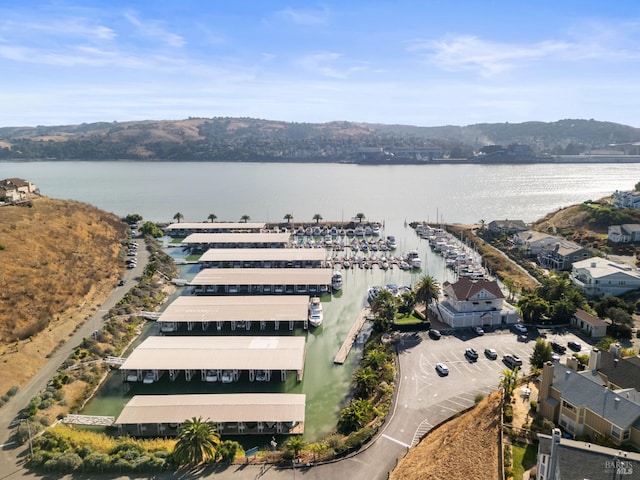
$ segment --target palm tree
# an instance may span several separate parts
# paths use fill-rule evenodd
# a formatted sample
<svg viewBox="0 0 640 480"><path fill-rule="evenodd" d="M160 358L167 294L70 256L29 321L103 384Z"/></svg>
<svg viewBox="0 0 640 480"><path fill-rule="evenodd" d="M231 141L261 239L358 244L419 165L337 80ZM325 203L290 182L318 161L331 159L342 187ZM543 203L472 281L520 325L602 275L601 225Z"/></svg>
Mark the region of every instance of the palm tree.
<svg viewBox="0 0 640 480"><path fill-rule="evenodd" d="M184 217L184 215L179 212L177 212L173 217L174 220L177 220L178 224Z"/></svg>
<svg viewBox="0 0 640 480"><path fill-rule="evenodd" d="M181 466L194 466L216 460L217 449L220 444L220 438L212 421L203 421L201 417L193 417L185 422L178 428L178 438L173 451L173 459Z"/></svg>
<svg viewBox="0 0 640 480"><path fill-rule="evenodd" d="M316 223L320 223L318 222L323 219L322 215L318 213L316 213L315 215L314 213L313 220L317 221L316 222Z"/></svg>
<svg viewBox="0 0 640 480"><path fill-rule="evenodd" d="M244 216L243 214L240 220L241 222L246 223L250 220L250 216L249 216L245 214Z"/></svg>
<svg viewBox="0 0 640 480"><path fill-rule="evenodd" d="M217 218L217 216L215 214L211 213L207 218L208 218L208 219L212 224Z"/></svg>
<svg viewBox="0 0 640 480"><path fill-rule="evenodd" d="M376 414L376 411L369 399L354 399L344 408L340 411L340 415L337 426L339 433L348 434L363 427L373 420Z"/></svg>
<svg viewBox="0 0 640 480"><path fill-rule="evenodd" d="M365 217L366 218L364 213L357 213L356 216L357 219L358 217L359 223L362 223L362 221Z"/></svg>
<svg viewBox="0 0 640 480"><path fill-rule="evenodd" d="M376 371L368 365L359 369L355 372L353 380L361 398L368 398L375 390L379 383L379 379Z"/></svg>
<svg viewBox="0 0 640 480"><path fill-rule="evenodd" d="M288 225L293 218L293 215L291 213L288 213L283 217L287 222Z"/></svg>
<svg viewBox="0 0 640 480"><path fill-rule="evenodd" d="M306 443L301 436L297 435L290 438L285 442L284 447L293 452L294 458L298 458L300 451L302 451L306 445Z"/></svg>
<svg viewBox="0 0 640 480"><path fill-rule="evenodd" d="M440 287L434 277L426 275L419 279L416 285L416 300L420 302L424 302L427 306L434 302L438 300L440 292Z"/></svg>
<svg viewBox="0 0 640 480"><path fill-rule="evenodd" d="M484 219L481 219L479 220L480 228L481 231L484 230L485 226L485 222L486 223Z"/></svg>
<svg viewBox="0 0 640 480"><path fill-rule="evenodd" d="M501 374L501 378L499 386L503 389L503 392L506 400L509 400L515 388L517 383L517 379L519 371L519 367L515 367L514 370L508 369L503 370Z"/></svg>

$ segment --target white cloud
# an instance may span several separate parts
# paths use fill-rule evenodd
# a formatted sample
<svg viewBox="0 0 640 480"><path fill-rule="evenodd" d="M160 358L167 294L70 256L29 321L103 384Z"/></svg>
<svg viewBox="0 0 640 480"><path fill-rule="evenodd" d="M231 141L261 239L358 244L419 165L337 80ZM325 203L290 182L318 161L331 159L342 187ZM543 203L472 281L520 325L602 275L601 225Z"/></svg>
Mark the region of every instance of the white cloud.
<svg viewBox="0 0 640 480"><path fill-rule="evenodd" d="M140 20L135 12L131 11L124 12L125 19L135 26L142 36L153 40L157 40L176 48L183 47L187 42L183 37L169 31L164 27L163 22L152 20Z"/></svg>
<svg viewBox="0 0 640 480"><path fill-rule="evenodd" d="M354 73L364 69L364 63L354 63L350 65L346 64L341 53L333 52L318 52L301 57L297 62L301 66L306 70L312 73L319 74L326 77L337 79L345 79Z"/></svg>
<svg viewBox="0 0 640 480"><path fill-rule="evenodd" d="M319 25L323 25L328 23L330 17L330 13L326 7L319 10L309 10L295 9L288 7L278 12L279 16L295 24L304 26Z"/></svg>

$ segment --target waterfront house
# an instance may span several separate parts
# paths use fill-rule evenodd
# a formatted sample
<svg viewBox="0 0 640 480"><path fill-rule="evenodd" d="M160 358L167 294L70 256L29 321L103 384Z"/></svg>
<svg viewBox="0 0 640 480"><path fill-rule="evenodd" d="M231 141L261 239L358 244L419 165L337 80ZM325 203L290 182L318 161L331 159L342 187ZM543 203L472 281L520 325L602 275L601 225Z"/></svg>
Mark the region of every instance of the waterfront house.
<svg viewBox="0 0 640 480"><path fill-rule="evenodd" d="M612 295L616 296L635 289L640 288L640 274L638 270L627 265L617 263L599 256L573 263L571 275L572 281L581 289L584 294L589 296Z"/></svg>
<svg viewBox="0 0 640 480"><path fill-rule="evenodd" d="M608 227L608 235L607 239L611 242L616 243L631 243L640 241L640 224L624 224L620 225L612 225Z"/></svg>
<svg viewBox="0 0 640 480"><path fill-rule="evenodd" d="M22 201L28 199L29 195L37 192L36 186L30 182L26 180L18 178L9 178L0 181L0 202L13 203Z"/></svg>
<svg viewBox="0 0 640 480"><path fill-rule="evenodd" d="M514 233L510 238L511 243L517 247L525 256L536 257L544 250L548 249L563 239L563 238L532 230L526 230Z"/></svg>
<svg viewBox="0 0 640 480"><path fill-rule="evenodd" d="M551 245L544 245L537 257L538 263L543 267L551 270L562 271L571 271L573 263L589 258L590 254L588 250L577 243L562 239Z"/></svg>
<svg viewBox="0 0 640 480"><path fill-rule="evenodd" d="M604 320L590 314L582 309L578 309L571 320L571 325L584 333L591 338L600 338L606 336L607 324Z"/></svg>
<svg viewBox="0 0 640 480"><path fill-rule="evenodd" d="M490 222L487 227L489 231L495 234L505 234L510 235L525 231L528 229L527 225L521 220L506 220L494 220Z"/></svg>
<svg viewBox="0 0 640 480"><path fill-rule="evenodd" d="M613 195L612 204L620 208L640 209L640 192L634 191L618 191L616 190Z"/></svg>
<svg viewBox="0 0 640 480"><path fill-rule="evenodd" d="M473 280L463 277L454 283L444 282L442 286L442 297L438 303L430 306L431 310L445 323L454 328L484 326L494 326L517 323L518 313L516 309L506 302L504 295L495 280Z"/></svg>

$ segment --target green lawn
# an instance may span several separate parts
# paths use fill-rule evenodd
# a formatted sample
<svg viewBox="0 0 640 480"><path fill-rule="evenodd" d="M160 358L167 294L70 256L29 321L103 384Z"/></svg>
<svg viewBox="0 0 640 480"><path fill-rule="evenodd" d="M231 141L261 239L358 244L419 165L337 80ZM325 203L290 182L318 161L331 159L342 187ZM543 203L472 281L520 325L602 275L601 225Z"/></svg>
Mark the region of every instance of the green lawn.
<svg viewBox="0 0 640 480"><path fill-rule="evenodd" d="M521 480L525 471L536 465L537 453L537 445L530 445L519 443L513 443L512 448L513 468L514 480Z"/></svg>
<svg viewBox="0 0 640 480"><path fill-rule="evenodd" d="M414 313L406 315L404 314L397 314L395 320L395 324L400 325L406 325L421 324L425 321Z"/></svg>

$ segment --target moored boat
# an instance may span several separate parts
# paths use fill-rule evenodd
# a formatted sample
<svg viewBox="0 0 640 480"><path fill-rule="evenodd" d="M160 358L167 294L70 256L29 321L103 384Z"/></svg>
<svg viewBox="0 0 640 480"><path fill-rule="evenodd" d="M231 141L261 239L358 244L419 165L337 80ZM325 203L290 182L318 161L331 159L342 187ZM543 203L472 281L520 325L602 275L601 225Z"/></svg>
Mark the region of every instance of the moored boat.
<svg viewBox="0 0 640 480"><path fill-rule="evenodd" d="M323 311L321 302L319 297L315 296L316 297L311 297L309 305L309 322L311 326L316 327L320 326L323 322Z"/></svg>
<svg viewBox="0 0 640 480"><path fill-rule="evenodd" d="M342 289L343 283L343 277L341 272L339 271L334 271L332 275L332 289L335 291L339 291Z"/></svg>

